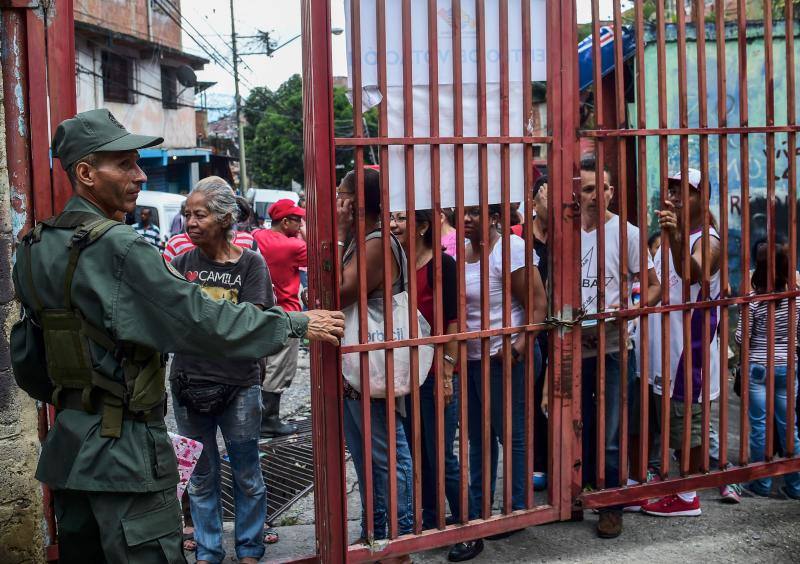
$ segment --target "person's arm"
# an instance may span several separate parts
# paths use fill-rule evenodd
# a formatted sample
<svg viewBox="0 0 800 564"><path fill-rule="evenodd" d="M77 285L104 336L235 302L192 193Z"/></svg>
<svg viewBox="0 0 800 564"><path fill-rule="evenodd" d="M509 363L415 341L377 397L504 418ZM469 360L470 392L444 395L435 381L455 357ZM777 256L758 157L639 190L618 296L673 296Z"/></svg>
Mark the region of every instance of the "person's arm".
<svg viewBox="0 0 800 564"><path fill-rule="evenodd" d="M446 406L451 402L454 394L454 388L452 384L454 371L456 365L446 360L443 362L444 368L444 376L443 380L444 386L444 398ZM458 355L459 345L458 341L454 340L444 344L444 353L458 363ZM458 326L456 321L451 321L445 329L446 334L456 334L458 331Z"/></svg>
<svg viewBox="0 0 800 564"><path fill-rule="evenodd" d="M366 293L368 294L380 286L383 281L385 263L384 262L382 241L379 237L366 241ZM344 308L357 302L359 298L358 263L357 257L354 257L343 269L340 291L340 305ZM391 264L396 265L392 254Z"/></svg>
<svg viewBox="0 0 800 564"><path fill-rule="evenodd" d="M650 268L647 272L648 285L647 304L649 306L655 306L661 301L661 285L655 268Z"/></svg>
<svg viewBox="0 0 800 564"><path fill-rule="evenodd" d="M511 288L513 297L522 304L526 312L530 306L527 302L528 293L526 283L526 270L530 269L530 277L534 292L534 301L533 322L539 324L545 319L547 307L547 299L538 269L534 266L526 266L514 270L511 274ZM524 357L527 347L524 335L520 335L516 340L513 345L521 357Z"/></svg>
<svg viewBox="0 0 800 564"><path fill-rule="evenodd" d="M343 333L343 316L340 312L314 311L305 313L287 312L275 307L262 311L250 303L238 304L210 299L199 286L188 282L177 274L170 271L156 250L140 237L128 242L117 257L121 266L115 276L116 282L110 302L110 318L107 322L108 328L117 339L141 344L163 352L173 352L209 356L223 355L233 358L257 358L278 352L290 337L307 338L336 344Z"/></svg>
<svg viewBox="0 0 800 564"><path fill-rule="evenodd" d="M308 267L307 242L303 239L298 239L296 247L297 248L296 257L296 265L299 267Z"/></svg>
<svg viewBox="0 0 800 564"><path fill-rule="evenodd" d="M657 211L660 225L668 235L670 248L674 258L673 263L676 272L681 279L685 278L683 261L685 252L690 252L689 271L686 275L692 285L701 282L703 274L703 250L702 237L697 240L693 249L687 249L688 241L683 241L682 229L678 226L677 215L674 205L670 202L665 201L665 210ZM721 247L719 239L713 235L709 235L710 253L709 257L710 263L710 273L715 274L719 269Z"/></svg>
<svg viewBox="0 0 800 564"><path fill-rule="evenodd" d="M444 318L446 325L445 330L446 334L456 334L458 330L458 314L457 277L457 267L455 259L443 253L441 259L443 310ZM449 405L454 393L454 388L452 384L454 369L458 362L459 342L454 340L444 344L444 353L456 363L444 361L444 395L445 403ZM433 271L433 262L430 262L428 271L430 275ZM428 285L433 288L433 284Z"/></svg>

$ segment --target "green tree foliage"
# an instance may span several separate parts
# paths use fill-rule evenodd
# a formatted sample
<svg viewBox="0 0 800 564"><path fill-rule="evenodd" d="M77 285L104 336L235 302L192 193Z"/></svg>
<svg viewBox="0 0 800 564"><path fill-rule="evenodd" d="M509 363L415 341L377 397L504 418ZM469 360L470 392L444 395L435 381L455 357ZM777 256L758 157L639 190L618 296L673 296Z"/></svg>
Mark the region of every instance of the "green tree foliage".
<svg viewBox="0 0 800 564"><path fill-rule="evenodd" d="M303 127L302 80L299 75L293 75L274 92L262 86L252 89L243 108L246 124L244 133L248 160L248 173L255 187L289 188L292 180L302 183L304 178L303 147ZM345 87L335 87L333 103L335 136L340 137L349 137L353 135L352 107L347 97ZM353 167L354 154L353 148L336 148L336 160L338 177ZM377 114L374 109L364 115L366 130L371 137L378 133ZM373 156L377 156L377 148L372 151L366 149L365 154L365 163L375 163Z"/></svg>

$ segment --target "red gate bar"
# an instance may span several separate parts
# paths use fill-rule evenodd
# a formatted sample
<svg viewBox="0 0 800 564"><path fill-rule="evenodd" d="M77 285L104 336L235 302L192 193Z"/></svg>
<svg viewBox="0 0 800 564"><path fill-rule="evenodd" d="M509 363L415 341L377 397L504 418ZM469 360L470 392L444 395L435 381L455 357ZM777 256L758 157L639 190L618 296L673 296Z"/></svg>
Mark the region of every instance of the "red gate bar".
<svg viewBox="0 0 800 564"><path fill-rule="evenodd" d="M668 126L666 92L667 86L666 59L665 17L663 2L657 2L657 33L658 111L659 128L663 131ZM660 398L661 406L660 428L662 437L668 437L670 428L669 411L669 392L671 388L670 355L663 352L670 350L669 336L670 332L670 316L662 313L660 317L661 329L661 385L662 393ZM660 172L659 201L664 202L667 198L668 156L668 139L665 132L659 136L659 168ZM669 462L669 442L662 439L661 444L660 470L662 478L668 476ZM669 237L665 237L662 229L661 236L662 257L670 257L670 251ZM661 299L661 305L671 305L668 284L661 283L662 294ZM669 261L662 260L660 281L669 280Z"/></svg>
<svg viewBox="0 0 800 564"><path fill-rule="evenodd" d="M686 36L686 13L680 8L677 12L677 37L679 122L682 127L688 127L688 102ZM691 412L691 402L693 394L692 380L693 360L689 353L684 358L684 402L683 435L680 464L680 473L684 476L689 473L690 456ZM688 145L688 136L679 136L680 154L681 192L682 207L679 211L682 230L682 242L688 242L690 237L690 220L688 171L689 158ZM682 261L682 301L687 304L691 299L691 283L687 274L690 270L691 253L684 248L675 250L681 255L675 257L675 261ZM682 327L683 331L683 351L691 351L691 335L690 330L691 310L684 310ZM667 392L667 407L669 412L671 397L671 393Z"/></svg>
<svg viewBox="0 0 800 564"><path fill-rule="evenodd" d="M619 221L620 277L619 299L620 309L629 309L628 268L628 250L627 227L628 222L627 159L626 139L617 138L617 177L616 182L619 189ZM628 459L628 379L632 377L628 372L629 353L627 345L628 339L628 324L622 320L618 320L621 366L619 399L620 405L619 436L619 485L625 485L629 476ZM621 6L619 2L613 2L614 22L615 38L620 38L614 41L615 79L616 117L615 128L624 128L626 124L624 61L622 51L622 21ZM640 280L642 269L641 264L645 265L644 272L646 277L646 262L640 263Z"/></svg>
<svg viewBox="0 0 800 564"><path fill-rule="evenodd" d="M536 335L527 331L524 335L526 342L526 350L525 383L525 411L524 416L525 426L526 476L534 476L535 431L534 412L536 408L534 390L537 369L534 363L534 351ZM521 7L522 63L522 84L527 85L531 84L531 48L530 3L522 1ZM526 222L530 220L533 207L532 186L533 148L531 144L524 144L523 198ZM532 324L534 320L533 304L535 303L534 280L534 267L529 267L525 272L527 324ZM525 241L525 257L532 257L534 252L534 237L532 227L522 230ZM523 89L523 116L527 117L533 114L531 87ZM533 485L528 481L526 487L526 506L529 510L535 506Z"/></svg>
<svg viewBox="0 0 800 564"><path fill-rule="evenodd" d="M728 459L728 372L727 353L729 346L729 308L723 305L720 309L720 355L725 355L726 363L720 357L719 436L719 470L725 470ZM721 299L730 296L728 262L728 198L727 148L728 138L727 133L720 133L718 140L719 161L720 223L720 244L722 251L720 257L720 273ZM715 5L716 15L717 77L717 125L722 128L727 128L727 77L724 0L717 0Z"/></svg>
<svg viewBox="0 0 800 564"><path fill-rule="evenodd" d="M596 323L597 339L596 407L597 416L595 433L596 455L596 485L601 489L605 487L605 446L606 442L605 429L605 344L606 338L605 319L601 318ZM595 149L596 164L595 177L595 189L598 208L596 232L597 240L597 287L596 308L597 312L605 312L605 286L602 282L605 278L605 229L604 225L606 209L604 194L605 179L604 174L604 147L602 143L597 143ZM595 109L595 120L598 127L603 127L605 123L603 112L602 63L600 35L599 0L592 0L592 11L593 89ZM581 418L586 407L581 403Z"/></svg>
<svg viewBox="0 0 800 564"><path fill-rule="evenodd" d="M331 43L329 6L327 2L312 2L308 0L302 3L303 49L304 157L308 208L308 228L309 248L319 249L319 260L309 263L310 300L314 307L333 308L339 292L339 270L334 262L337 251L335 222L335 165L334 148L330 141L334 135L332 78L329 70L331 66ZM311 343L311 388L315 492L326 492L315 496L315 529L317 541L317 562L341 562L346 555L347 537L346 492L342 486L345 482L345 455L342 437L342 405L339 399L342 395L341 356L333 346Z"/></svg>
<svg viewBox="0 0 800 564"><path fill-rule="evenodd" d="M767 263L767 293L774 292L776 226L775 215L775 138L773 133L766 133L767 205L767 236L768 242ZM774 398L774 380L775 364L774 360L775 314L775 301L769 301L767 319L767 356L766 443L764 459L771 460L774 448L773 434ZM772 43L773 37L772 4L771 0L764 0L764 11L765 100L766 125L774 125L774 108L773 54Z"/></svg>
<svg viewBox="0 0 800 564"><path fill-rule="evenodd" d="M709 166L709 142L708 135L701 133L699 137L700 143L700 168L703 172L701 187L701 199L703 207L703 217L701 250L702 266L701 299L706 301L718 299L710 293L711 266L710 261L710 232L709 225L710 203L710 190L708 174ZM708 124L706 66L705 19L705 6L698 4L695 10L695 22L696 34L699 126L704 129ZM707 347L703 347L701 358L702 382L702 434L700 471L710 472L709 445L711 414L710 393L711 389L710 352ZM711 308L703 310L702 343L711 343ZM691 246L686 246L685 254L691 256ZM684 428L687 437L692 429ZM687 414L686 422L691 420L691 414ZM684 207L688 207L688 200L684 200Z"/></svg>
<svg viewBox="0 0 800 564"><path fill-rule="evenodd" d="M411 57L412 53L411 36L411 2L403 2L402 7L403 84L404 134L407 138L413 136L413 102ZM412 380L411 396L412 400L413 444L414 460L420 461L420 444L421 436L419 432L420 411L419 400L418 369L419 365L418 348L410 348ZM404 148L405 164L405 188L406 210L416 210L415 192L414 147L407 144ZM414 464L414 508L415 524L414 531L417 535L422 531L421 512L421 473L419 464ZM416 244L413 235L416 231L415 213L410 213L407 218L408 246L408 259L410 265L416 265ZM417 306L416 276L409 275L409 316L414 320ZM413 322L410 326L410 337L417 337L417 325Z"/></svg>
<svg viewBox="0 0 800 564"><path fill-rule="evenodd" d="M750 240L749 236L750 214L749 191L749 134L744 130L740 136L740 148L742 219L741 231L742 235L741 250L742 254L741 265L742 270L740 295L748 295L751 289L749 272L750 258ZM737 28L739 79L739 127L747 128L749 124L747 79L746 0L739 0L737 7ZM749 340L743 337L740 352L741 390L749 390ZM749 402L749 394L742 393L740 413L740 438L748 436L749 430L748 410ZM749 335L749 306L743 303L740 313L742 317L742 335ZM740 440L739 465L745 465L749 462L748 449L748 441Z"/></svg>
<svg viewBox="0 0 800 564"><path fill-rule="evenodd" d="M673 478L662 481L602 491L584 493L580 497L579 502L583 508L588 509L612 505L621 505L644 499L664 496L683 491L708 488L733 483L745 482L756 479L800 471L800 458L784 458L766 462L754 463L747 466L739 467L723 472L716 472L705 474L697 474L687 477Z"/></svg>
<svg viewBox="0 0 800 564"><path fill-rule="evenodd" d="M640 315L639 321L640 346L639 350L640 360L640 407L638 451L639 457L636 461L635 477L638 482L646 482L649 457L649 393L649 322L647 315ZM650 256L649 252L647 230L647 156L645 139L637 139L637 160L638 172L637 187L640 242L639 264L641 273L643 265L648 265ZM638 2L635 7L637 114L637 126L643 129L646 125L646 103L644 45L644 24L643 3ZM649 296L649 276L640 274L640 297ZM640 299L639 309L646 305L646 299Z"/></svg>
<svg viewBox="0 0 800 564"><path fill-rule="evenodd" d="M370 387L368 354L363 352L359 356L360 366L363 466L364 486L364 518L366 522L366 540L371 543L374 539L374 507L372 465ZM353 33L351 37L352 61L352 97L354 137L363 137L363 127L361 85L361 42L359 33ZM362 243L365 239L365 226L364 209L365 203L363 171L363 152L358 148L354 148L354 177L356 189L356 240ZM355 253L359 283L358 312L367 311L366 284L366 252L364 244L358 244ZM351 6L351 18L355 29L360 30L360 0L353 0ZM360 341L366 340L368 329L366 316L362 314L359 318L359 333ZM337 264L337 270L342 267Z"/></svg>
<svg viewBox="0 0 800 564"><path fill-rule="evenodd" d="M460 438L459 443L460 477L461 491L460 496L461 518L462 524L469 520L469 499L468 488L469 480L468 465L462 462L468 460L468 446L464 431L468 425L467 343L462 339L459 343L459 356L458 354L460 384L459 395L460 407L459 420ZM461 21L461 0L453 0L451 5L453 64L453 132L456 137L463 136L462 60ZM465 213L464 196L464 144L456 144L454 148L455 199L456 241L464 241L464 217ZM458 333L466 333L466 293L465 270L465 245L458 245L456 249L458 300Z"/></svg>
<svg viewBox="0 0 800 564"><path fill-rule="evenodd" d="M787 2L785 8L785 27L787 84L787 125L796 127L795 86L796 73L795 66L794 37L794 14L792 2ZM791 274L797 271L797 244L796 240L797 204L797 177L796 162L795 158L789 158L788 186L789 212L788 222L789 230L789 276L787 289L792 290L797 288L795 276ZM796 404L794 400L796 392L795 380L797 372L796 345L797 315L797 303L795 299L789 298L789 334L787 368L787 391L786 422L794 422L796 415ZM787 136L789 156L796 154L796 131L790 131ZM795 446L794 441L787 439L785 443L786 454L789 458L795 454Z"/></svg>

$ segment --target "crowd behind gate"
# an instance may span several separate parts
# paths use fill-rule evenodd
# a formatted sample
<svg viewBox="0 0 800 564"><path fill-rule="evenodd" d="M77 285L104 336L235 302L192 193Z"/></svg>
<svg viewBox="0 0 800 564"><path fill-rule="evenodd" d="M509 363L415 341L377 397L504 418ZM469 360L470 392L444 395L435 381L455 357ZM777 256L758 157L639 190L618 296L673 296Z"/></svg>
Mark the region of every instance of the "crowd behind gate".
<svg viewBox="0 0 800 564"><path fill-rule="evenodd" d="M637 321L599 323L592 314L661 304L665 292L671 304L684 303L683 285L689 283L689 303L720 298L720 238L713 215L705 217L701 198L702 172L688 169L688 201L683 200L681 172L670 173L645 254L640 254L640 229L613 213L616 189L609 171L597 174L596 160L589 154L580 163L580 287L582 304L581 343L582 480L586 490L637 484L631 477L621 484L620 457L621 433L627 432L630 467L639 460L640 354L642 346L649 347L648 481L661 480L671 469L661 467L661 443L666 440L677 461L682 455L686 401L690 404L689 472L699 472L703 461L702 394L708 388L713 403L720 395L720 363L727 364L731 351L719 350L719 307L710 309L710 342L703 342L702 310L693 310L688 331L690 348L685 349L682 312L650 315L648 343L642 343ZM419 461L413 457L413 407L408 387L397 389L394 406L371 390L370 427L374 539L389 537L388 493L389 463L388 411L396 412L397 534L414 531L414 464L420 465L423 529L437 528L437 448L443 449L447 525L484 516L484 456L489 456L489 506L494 504L501 447L512 458L511 509L525 509L528 484L537 492L548 489L548 333L540 330L530 346L522 334L510 336L510 376L505 373L503 336L467 341L464 365L455 339L443 346L443 363L420 362L426 372L419 390ZM359 296L365 291L371 321L383 328L384 296L392 295L395 326L408 316L409 279L413 277L422 336L435 334L439 314L443 334L459 333L458 256L464 257L466 331L543 323L548 309L548 257L559 248L548 236L548 177L542 174L531 187L532 208L521 213L516 203L506 218L500 204L464 208L464 241L457 237L455 210L392 212L384 225L379 171L363 170L365 225L363 241L355 237L356 172L346 173L336 193L341 307L357 321ZM223 557L220 503L220 468L215 436L221 430L234 476L237 556L262 554L264 543L278 542L277 531L265 522L267 497L259 462L258 438L290 435L298 428L279 419L280 398L297 370L298 341L294 340L273 357L248 362L175 356L170 377L178 431L207 445L184 496L185 550L196 550L199 560L216 561ZM272 227L263 229L247 203L221 178L211 177L198 182L175 221L163 255L179 272L217 298L300 311L305 307L305 284L300 282L308 263L303 202L278 201L268 209ZM761 300L749 306L749 373L748 388L737 393L749 394L750 461L766 459L767 303ZM800 449L796 423L786 421L788 364L788 300L781 300L775 307L774 418L778 453L784 452L787 437ZM657 517L699 516L702 507L695 491L600 509L596 533L604 539L621 535L624 512L638 512ZM364 434L360 376L344 373L344 438L357 473L362 504L360 543L367 542ZM534 377L534 475L526 473L525 385L529 373ZM767 293L767 243L756 241L749 287L754 295ZM722 502L740 503L744 494L770 496L770 479L719 487ZM787 241L778 236L773 291L786 291L790 278ZM661 434L662 354L669 355L669 436ZM482 552L484 538L455 544L448 553L449 561L468 561ZM604 468L597 468L598 397L604 398ZM511 385L511 448L504 448L504 387ZM785 475L780 493L800 500L800 475ZM599 229L603 228L604 292L598 292ZM159 235L143 214L133 229L156 241ZM719 440L713 424L709 431L711 463L719 466ZM620 386L627 385L628 427L621 429ZM668 350L662 350L661 315L669 315ZM462 505L461 465L468 465L467 506ZM482 309L482 271L488 272L488 309ZM443 445L437 445L437 409L443 409ZM363 250L367 288L360 288L358 260ZM504 247L509 244L510 286L504 282ZM460 428L460 398L468 399L466 428ZM468 441L468 459L460 461L456 441ZM483 363L488 361L489 397L484 396ZM204 405L197 397L225 398L219 406ZM711 277L703 289L704 247ZM740 345L744 333L740 316L734 340ZM598 393L598 370L603 367L605 389ZM503 322L504 299L510 302L510 320ZM533 256L526 256L526 236L533 239ZM708 350L709 373L702 371L704 349ZM669 253L662 253L661 233L668 237ZM390 256L384 257L384 237L389 237ZM489 427L489 444L483 442L483 425ZM513 535L514 531L488 538L495 541ZM685 389L686 371L690 371L691 389ZM393 285L387 294L382 285L388 278ZM438 245L441 269L435 272ZM663 267L670 275L665 289ZM484 402L491 417L484 421Z"/></svg>
<svg viewBox="0 0 800 564"><path fill-rule="evenodd" d="M666 441L676 462L684 457L684 421L690 422L688 464L690 474L701 472L703 461L703 392L708 389L712 404L720 397L720 368L736 357L734 350L720 351L720 307L710 307L708 342L704 342L704 309L692 309L685 339L683 311L649 315L649 341L642 344L638 320L599 323L591 314L662 304L662 295L668 295L670 304L687 304L721 298L721 237L713 214L704 212L701 194L704 173L689 167L685 180L679 171L670 172L644 255L640 255L640 229L628 222L624 227L626 243L620 241L621 219L614 211L616 187L608 169L598 175L595 157L587 154L580 163L580 287L582 304L581 345L582 478L585 490L638 484L632 477L620 483L621 433L627 433L629 468L635 468L640 458L641 347L649 348L648 376L647 481L660 481L671 472L661 464L661 444ZM548 463L548 335L542 330L531 349L522 334L511 336L511 375L504 372L502 335L467 341L466 373L461 373L457 340L444 346L442 369L432 364L419 393L420 460L413 460L411 395L400 397L392 407L372 389L370 402L374 539L388 538L388 460L387 411L394 408L401 423L395 427L398 535L413 532L413 464L421 465L422 529L437 528L436 385L442 381L444 480L448 524L483 517L484 425L489 426L490 505L495 501L499 454L504 438L504 385L511 385L511 444L502 451L512 458L512 510L525 509L528 480L536 491L546 490ZM354 171L347 174L337 189L337 218L341 271L341 307L355 309L360 290L356 257L361 243L366 259L366 292L371 321L383 325L384 269L391 269L392 296L408 291L407 276L416 276L416 301L420 315L433 327L440 307L444 333L458 333L458 255L464 256L466 331L523 325L542 322L547 311L548 255L558 252L558 243L548 238L548 178L542 174L531 187L533 207L522 215L515 204L506 218L501 205L489 205L486 214L478 206L464 208L464 241L457 239L455 210L391 212L388 226L382 224L380 173L371 169L363 170L365 209L365 240L357 241L355 219L356 188ZM787 388L787 378L796 377L794 367L788 367L788 299L775 302L775 333L771 349L767 341L768 302L756 301L746 310L750 333L742 332L743 318L739 315L734 348L749 338L747 389L741 390L739 367L729 363L737 394L748 394L750 462L785 453L787 439L800 448L796 421L787 422ZM596 532L602 539L620 536L625 512L636 512L660 518L700 516L702 511L697 491L687 491L600 509ZM355 543L367 542L362 413L358 375L344 374L345 440L357 470L362 501L361 536ZM747 294L756 295L789 290L790 275L787 240L778 234L772 287L768 285L768 241L755 241ZM534 474L526 475L525 422L525 366L532 363L534 379ZM772 479L758 479L748 483L721 485L718 491L722 503L739 504L746 495L771 496ZM774 355L774 407L775 453L767 453L767 355ZM484 538L452 545L447 558L454 562L472 559L483 550ZM604 469L597 468L598 397L604 398ZM778 494L800 501L800 474L784 475ZM719 438L712 419L708 432L711 467L720 467ZM483 317L481 263L488 256L488 319ZM599 229L604 229L604 292L598 292ZM461 503L461 465L469 465L468 508ZM662 394L670 395L668 435L661 435ZM627 385L628 427L621 429L620 386ZM505 242L510 246L510 286L504 286L503 258ZM441 287L436 288L433 247L441 246ZM459 428L459 398L469 401L466 429ZM669 316L668 348L662 350L661 316ZM490 398L484 397L482 364L488 357ZM456 439L469 442L468 460L459 460ZM384 263L383 237L390 237L391 259ZM503 299L510 301L511 320L503 324ZM525 236L533 236L534 253L527 258ZM605 389L598 393L598 370L603 367ZM662 355L668 355L670 374L662 374ZM486 539L496 541L518 532L513 530ZM433 241L434 223L438 221L441 240ZM533 285L533 303L528 303L527 281ZM488 401L490 418L484 422L484 401ZM705 268L711 274L706 288L702 282ZM704 351L711 370L703 371ZM662 234L668 238L668 252L662 246Z"/></svg>

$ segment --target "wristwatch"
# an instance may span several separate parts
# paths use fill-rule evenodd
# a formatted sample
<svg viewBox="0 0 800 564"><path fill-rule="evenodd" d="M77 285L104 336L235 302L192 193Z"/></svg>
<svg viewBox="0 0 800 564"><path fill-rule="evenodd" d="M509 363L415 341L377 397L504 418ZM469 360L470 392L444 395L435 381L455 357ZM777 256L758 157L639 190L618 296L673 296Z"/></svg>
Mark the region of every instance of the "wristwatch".
<svg viewBox="0 0 800 564"><path fill-rule="evenodd" d="M444 360L446 361L454 367L457 363L456 359L452 356L448 354L444 354Z"/></svg>

